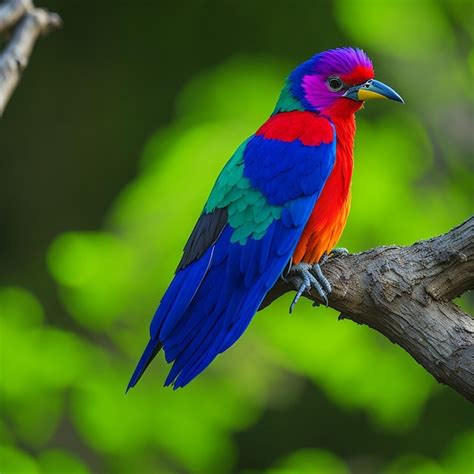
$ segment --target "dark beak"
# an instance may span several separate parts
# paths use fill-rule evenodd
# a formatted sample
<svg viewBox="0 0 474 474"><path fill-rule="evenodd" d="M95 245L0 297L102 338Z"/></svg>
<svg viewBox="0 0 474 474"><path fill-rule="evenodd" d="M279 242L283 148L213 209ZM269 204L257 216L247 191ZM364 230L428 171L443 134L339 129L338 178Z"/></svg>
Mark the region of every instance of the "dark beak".
<svg viewBox="0 0 474 474"><path fill-rule="evenodd" d="M404 101L400 95L393 89L381 82L374 79L371 79L364 83L350 88L345 92L343 96L354 100L361 101L373 99L388 99L404 103Z"/></svg>

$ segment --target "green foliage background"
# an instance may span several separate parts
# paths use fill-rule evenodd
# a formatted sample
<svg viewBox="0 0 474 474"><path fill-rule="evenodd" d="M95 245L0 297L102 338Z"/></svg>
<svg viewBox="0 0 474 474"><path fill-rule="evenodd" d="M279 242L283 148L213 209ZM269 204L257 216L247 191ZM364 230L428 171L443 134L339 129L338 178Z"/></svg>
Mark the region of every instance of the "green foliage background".
<svg viewBox="0 0 474 474"><path fill-rule="evenodd" d="M288 314L290 295L258 314L243 338L188 387L175 392L161 387L167 368L159 356L135 390L124 396L124 388L145 342L149 320L169 282L182 248L220 169L238 145L264 121L272 109L285 76L295 64L316 51L345 44L361 45L374 58L377 77L395 87L407 101L404 107L391 103L370 103L358 116L352 211L341 244L354 252L382 244L405 244L444 232L472 214L473 10L470 2L340 0L271 8L269 2L233 4L230 18L213 3L195 2L182 12L164 3L142 2L138 12L131 2L119 2L115 12L98 5L97 18L117 27L110 32L119 52L142 66L131 83L144 85L124 91L129 76L106 71L107 85L100 89L97 75L87 82L89 70L99 66L99 60L89 58L92 40L103 55L99 22L79 31L78 1L67 5L43 2L66 17L64 36L44 42L12 103L3 128L8 162L20 159L7 170L7 178L20 174L26 185L14 189L34 209L10 197L17 220L6 212L6 220L19 235L6 258L5 284L0 290L1 372L0 473L182 473L461 474L473 472L474 422L472 407L458 395L440 385L397 346L367 328L337 319L333 309L315 308L303 300L291 318ZM189 56L180 53L185 36L165 48L151 47L163 32L155 32L151 16L161 15L161 26L202 21L189 35L221 34L202 51L205 64L200 64L198 48L188 41ZM51 75L57 76L49 94L65 94L74 109L77 100L87 103L69 115L59 101L46 111L45 125L37 122L31 132L22 128L33 105L31 98ZM63 177L74 181L68 193L79 190L75 205L98 218L96 223L60 218L78 214L65 187L56 189L55 205L27 185L28 179L53 183ZM94 165L68 178L67 166L48 160L48 153L73 162L77 150ZM22 161L22 153L46 160L40 177ZM27 142L51 126L33 150L18 142L20 136ZM138 96L151 105L145 114L131 107ZM143 151L125 156L130 134ZM272 48L273 35L284 35L285 51ZM104 112L96 99L104 93L114 104ZM166 78L154 88L147 78L148 72ZM164 56L174 56L174 68L160 69ZM56 59L45 55L48 47L56 47ZM113 68L120 54L105 56ZM67 84L70 79L77 88L79 99ZM298 8L299 23L289 23ZM143 128L156 131L145 138ZM170 112L158 111L161 101ZM211 18L204 24L203 8ZM257 16L251 24L244 16ZM229 21L223 31L216 26ZM116 115L126 115L126 125Z"/></svg>

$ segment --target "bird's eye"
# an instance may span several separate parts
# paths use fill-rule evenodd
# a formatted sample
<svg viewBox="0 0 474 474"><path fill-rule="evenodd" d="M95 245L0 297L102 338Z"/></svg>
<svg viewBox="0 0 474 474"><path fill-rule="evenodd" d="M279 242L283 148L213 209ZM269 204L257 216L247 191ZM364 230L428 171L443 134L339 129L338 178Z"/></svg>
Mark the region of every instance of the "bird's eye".
<svg viewBox="0 0 474 474"><path fill-rule="evenodd" d="M343 84L342 80L338 77L330 77L327 81L328 87L333 91L338 91L342 89L343 88Z"/></svg>

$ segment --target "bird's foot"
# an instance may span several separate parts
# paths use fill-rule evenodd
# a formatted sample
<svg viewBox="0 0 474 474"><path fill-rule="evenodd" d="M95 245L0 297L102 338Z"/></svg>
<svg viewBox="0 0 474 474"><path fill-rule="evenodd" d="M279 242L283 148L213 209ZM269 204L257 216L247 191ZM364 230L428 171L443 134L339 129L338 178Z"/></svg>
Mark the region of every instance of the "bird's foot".
<svg viewBox="0 0 474 474"><path fill-rule="evenodd" d="M334 248L330 253L331 255L336 256L345 256L349 254L349 253L348 249L342 247L340 248Z"/></svg>
<svg viewBox="0 0 474 474"><path fill-rule="evenodd" d="M329 253L331 254L324 253L326 254L323 254L319 262L319 266L324 264L328 261L330 257L334 257L345 256L349 254L349 251L345 248L335 248Z"/></svg>
<svg viewBox="0 0 474 474"><path fill-rule="evenodd" d="M293 283L297 292L290 306L289 311L291 314L296 304L304 292L310 292L311 289L314 289L327 307L328 301L327 297L332 290L330 282L327 279L322 272L319 264L315 264L313 265L302 262L296 265L292 265L286 278L289 281Z"/></svg>

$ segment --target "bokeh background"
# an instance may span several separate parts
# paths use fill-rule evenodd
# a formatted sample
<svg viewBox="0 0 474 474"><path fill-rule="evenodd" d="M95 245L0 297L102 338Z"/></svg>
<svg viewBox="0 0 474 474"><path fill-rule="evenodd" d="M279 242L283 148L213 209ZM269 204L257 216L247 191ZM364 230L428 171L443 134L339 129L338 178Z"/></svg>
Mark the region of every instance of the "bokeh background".
<svg viewBox="0 0 474 474"><path fill-rule="evenodd" d="M124 389L147 338L149 320L171 278L177 260L219 170L239 143L267 119L289 70L318 51L347 44L365 48L374 61L377 77L399 90L407 104L371 103L358 116L352 212L341 244L354 252L383 244L405 244L447 231L472 214L474 16L472 0L440 1L301 0L297 2L235 0L62 2L45 0L37 3L61 14L65 28L38 43L29 66L1 122L0 221L1 473L165 473L466 474L474 472L474 416L472 405L450 389L439 385L399 347L371 330L348 321L338 322L336 313L301 300L295 314L288 316L289 295L258 314L243 338L187 388L175 392L161 387L167 370L160 355L137 387L125 397Z"/></svg>

